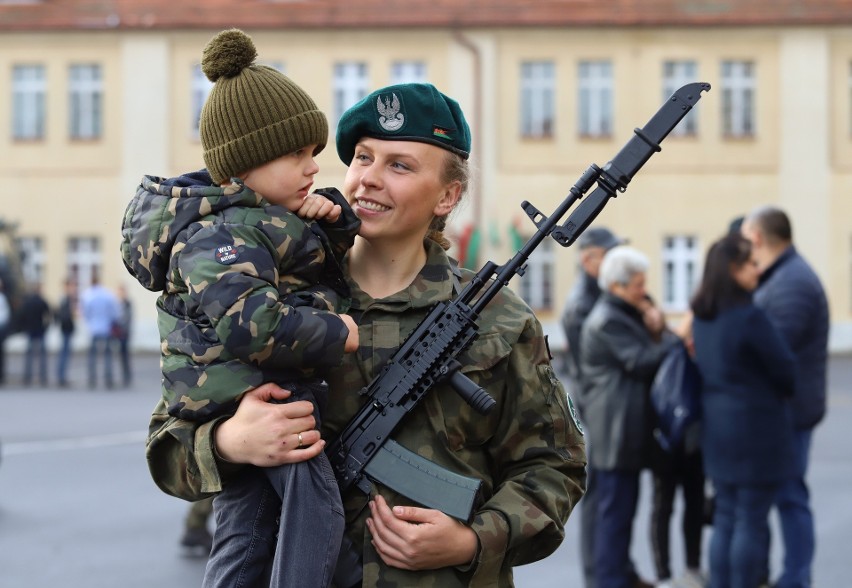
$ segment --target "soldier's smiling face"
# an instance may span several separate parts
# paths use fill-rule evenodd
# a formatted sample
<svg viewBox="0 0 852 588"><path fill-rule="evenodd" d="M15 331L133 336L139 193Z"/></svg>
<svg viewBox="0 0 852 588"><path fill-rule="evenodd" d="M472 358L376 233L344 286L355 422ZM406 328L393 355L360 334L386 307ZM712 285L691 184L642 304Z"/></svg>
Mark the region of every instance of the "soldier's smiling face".
<svg viewBox="0 0 852 588"><path fill-rule="evenodd" d="M261 195L271 203L283 206L289 210L295 212L300 208L304 199L308 195L313 184L313 179L319 168L314 159L315 145L308 145L303 148L273 160L242 174L239 176L250 189Z"/></svg>
<svg viewBox="0 0 852 588"><path fill-rule="evenodd" d="M423 239L434 216L444 216L450 212L460 197L460 182L445 182L443 178L448 152L433 145L412 141L393 141L365 138L356 145L354 157L348 169L344 183L344 192L362 223L360 234L363 238Z"/></svg>

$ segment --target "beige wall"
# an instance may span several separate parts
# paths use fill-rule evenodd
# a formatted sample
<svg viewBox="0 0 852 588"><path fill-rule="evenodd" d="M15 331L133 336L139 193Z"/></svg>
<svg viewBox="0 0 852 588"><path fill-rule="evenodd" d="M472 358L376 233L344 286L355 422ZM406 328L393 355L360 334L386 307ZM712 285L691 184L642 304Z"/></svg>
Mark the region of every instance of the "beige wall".
<svg viewBox="0 0 852 588"><path fill-rule="evenodd" d="M653 294L660 295L659 255L665 234L696 234L704 248L723 232L732 218L766 202L776 202L792 213L797 243L823 279L832 304L834 347L852 349L852 149L849 72L852 53L850 29L817 28L807 29L728 29L570 30L542 29L447 31L250 31L260 51L260 61L281 61L289 74L313 96L322 110L332 112L332 67L337 60L363 60L369 64L371 87L387 85L391 61L408 58L426 61L431 81L460 101L473 127L477 180L467 205L459 212L456 227L478 215L482 228L495 224L502 232L517 217L525 227L532 227L519 206L526 198L548 215L590 163L605 164L662 104L662 61L671 58L696 60L700 78L714 86L700 101L698 138L668 138L624 194L608 204L598 221L627 236L653 259L649 282ZM48 65L48 137L42 144L12 144L10 92L0 92L0 172L13 187L3 199L2 216L19 222L21 234L43 236L49 258L45 291L58 294L64 271L66 238L76 235L98 235L105 247L105 282L130 284L140 322L139 345L156 345L152 294L131 283L117 256L120 217L142 173L169 175L202 167L200 144L190 133L190 73L211 33L207 31L113 32L5 34L0 38L0 71L9 81L12 63L39 62ZM577 136L575 78L579 59L606 58L614 63L616 108L614 137L606 140L583 140ZM66 107L67 65L87 60L104 64L105 106L104 139L88 144L68 142ZM557 130L552 140L522 140L518 133L520 61L530 59L554 59L557 72ZM757 134L753 140L728 140L721 135L720 61L745 58L757 62ZM559 250L556 301L563 301L576 274L576 252ZM344 171L331 143L320 157L319 185L340 185ZM510 254L506 239L498 246L485 241L483 255L501 264ZM561 309L540 314L544 322L553 322Z"/></svg>

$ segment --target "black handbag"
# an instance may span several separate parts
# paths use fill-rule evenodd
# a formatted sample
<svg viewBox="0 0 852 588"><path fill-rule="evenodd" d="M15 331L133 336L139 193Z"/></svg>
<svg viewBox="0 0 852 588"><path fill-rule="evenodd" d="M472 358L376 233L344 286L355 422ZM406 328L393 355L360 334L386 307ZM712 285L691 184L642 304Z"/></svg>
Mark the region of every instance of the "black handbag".
<svg viewBox="0 0 852 588"><path fill-rule="evenodd" d="M688 430L699 422L701 417L701 375L697 366L682 343L678 343L666 355L656 373L651 389L650 398L656 417L654 435L661 447L671 453L683 445Z"/></svg>

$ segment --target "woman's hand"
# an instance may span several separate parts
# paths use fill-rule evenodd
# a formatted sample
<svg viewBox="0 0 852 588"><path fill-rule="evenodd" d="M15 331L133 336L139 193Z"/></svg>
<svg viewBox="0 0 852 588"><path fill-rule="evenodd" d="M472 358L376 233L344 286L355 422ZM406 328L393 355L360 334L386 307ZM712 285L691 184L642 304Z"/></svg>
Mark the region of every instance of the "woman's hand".
<svg viewBox="0 0 852 588"><path fill-rule="evenodd" d="M408 570L436 569L443 567L465 565L472 561L477 552L478 538L472 529L439 511L407 506L398 506L391 509L380 495L370 502L371 516L366 522L373 537L371 542L386 565Z"/></svg>
<svg viewBox="0 0 852 588"><path fill-rule="evenodd" d="M305 461L316 456L324 449L325 443L316 429L312 402L300 401L284 404L274 404L267 401L274 399L282 400L290 396L290 392L270 382L245 394L241 400L234 416L226 420L216 428L214 441L218 455L229 462L250 464L262 467L268 467Z"/></svg>

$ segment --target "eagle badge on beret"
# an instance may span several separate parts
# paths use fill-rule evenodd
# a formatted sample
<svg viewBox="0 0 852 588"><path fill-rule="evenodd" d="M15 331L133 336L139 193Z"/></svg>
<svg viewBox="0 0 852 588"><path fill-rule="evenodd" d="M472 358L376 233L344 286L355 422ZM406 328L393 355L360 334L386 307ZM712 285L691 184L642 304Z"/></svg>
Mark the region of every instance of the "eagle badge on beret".
<svg viewBox="0 0 852 588"><path fill-rule="evenodd" d="M376 104L379 115L379 125L385 130L391 132L399 130L404 123L405 119L404 115L399 112L401 107L399 99L394 92L390 97L386 97L378 96Z"/></svg>

